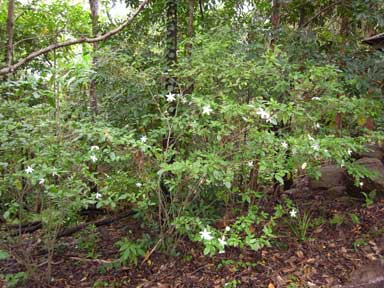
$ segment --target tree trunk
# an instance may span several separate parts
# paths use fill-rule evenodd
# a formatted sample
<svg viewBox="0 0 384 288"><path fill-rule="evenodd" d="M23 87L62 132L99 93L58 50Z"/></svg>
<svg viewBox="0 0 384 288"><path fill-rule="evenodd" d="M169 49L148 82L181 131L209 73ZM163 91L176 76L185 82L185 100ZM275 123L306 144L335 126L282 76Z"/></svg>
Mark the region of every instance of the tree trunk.
<svg viewBox="0 0 384 288"><path fill-rule="evenodd" d="M99 5L98 0L89 0L91 14L92 26L92 37L96 37L98 32L98 25L99 9ZM90 104L92 116L93 120L97 115L98 111L98 104L96 90L96 84L94 79L91 79L90 82L89 94L90 98ZM93 69L96 65L97 59L93 54L92 61L92 63ZM93 53L95 53L98 47L98 43L96 42L92 44L93 46Z"/></svg>
<svg viewBox="0 0 384 288"><path fill-rule="evenodd" d="M187 56L190 56L192 51L192 42L191 42L194 35L194 29L193 25L194 19L194 14L195 0L189 0L188 5L189 3L188 12L189 12L188 19L187 35L189 39L189 42L187 42L186 47L186 52Z"/></svg>
<svg viewBox="0 0 384 288"><path fill-rule="evenodd" d="M7 35L7 43L6 60L6 64L8 67L12 65L13 59L13 46L14 26L14 0L9 0L8 5L7 24L7 29L6 27Z"/></svg>
<svg viewBox="0 0 384 288"><path fill-rule="evenodd" d="M276 41L279 27L280 23L280 15L281 5L280 0L273 0L272 3L271 23L272 25L272 34L270 42L270 46L273 50L274 45Z"/></svg>
<svg viewBox="0 0 384 288"><path fill-rule="evenodd" d="M165 52L167 76L165 83L166 93L176 93L176 77L170 75L171 69L177 63L177 0L166 0L166 47ZM166 184L166 180L173 177L172 173L166 173L161 176L159 183L158 206L159 204L159 222L162 231L169 223L169 219L168 210L169 206L172 201L170 191ZM164 135L162 146L164 151L174 149L175 143L175 138L171 129L170 128L167 135ZM168 113L172 116L174 116L176 112L176 101L173 101L168 109ZM172 163L175 161L173 155L171 159L167 159L167 163Z"/></svg>
<svg viewBox="0 0 384 288"><path fill-rule="evenodd" d="M306 20L306 15L307 17L305 7L306 3L304 3L300 6L299 11L299 22L298 24L299 28L304 28L307 21Z"/></svg>
<svg viewBox="0 0 384 288"><path fill-rule="evenodd" d="M166 18L167 22L166 29L166 54L167 70L169 71L170 68L176 64L177 60L177 0L166 0ZM166 90L169 92L174 92L176 88L176 81L175 77L169 76L166 81Z"/></svg>

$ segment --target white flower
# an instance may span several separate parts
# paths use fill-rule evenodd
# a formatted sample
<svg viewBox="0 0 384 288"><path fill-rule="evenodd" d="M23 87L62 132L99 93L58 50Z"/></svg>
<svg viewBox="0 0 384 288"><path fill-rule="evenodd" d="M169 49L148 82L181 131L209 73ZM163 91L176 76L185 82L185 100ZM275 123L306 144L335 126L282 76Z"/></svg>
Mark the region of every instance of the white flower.
<svg viewBox="0 0 384 288"><path fill-rule="evenodd" d="M141 136L140 140L142 143L146 143L148 139L144 134L143 136Z"/></svg>
<svg viewBox="0 0 384 288"><path fill-rule="evenodd" d="M53 169L52 174L53 177L58 176L57 172L58 171L54 170Z"/></svg>
<svg viewBox="0 0 384 288"><path fill-rule="evenodd" d="M93 162L95 163L98 159L95 155L91 155L90 158L92 161Z"/></svg>
<svg viewBox="0 0 384 288"><path fill-rule="evenodd" d="M249 167L254 167L254 165L253 161L248 161L247 164Z"/></svg>
<svg viewBox="0 0 384 288"><path fill-rule="evenodd" d="M277 125L277 123L276 119L275 119L271 117L271 118L266 119L266 122L269 123L274 124L272 125Z"/></svg>
<svg viewBox="0 0 384 288"><path fill-rule="evenodd" d="M313 97L312 100L320 100L320 97Z"/></svg>
<svg viewBox="0 0 384 288"><path fill-rule="evenodd" d="M226 226L225 229L225 231L229 232L231 229L229 226Z"/></svg>
<svg viewBox="0 0 384 288"><path fill-rule="evenodd" d="M258 115L263 119L271 120L270 119L271 117L269 112L265 111L263 108L259 107L257 112L255 113Z"/></svg>
<svg viewBox="0 0 384 288"><path fill-rule="evenodd" d="M102 196L98 191L95 195L96 200L97 199L101 199Z"/></svg>
<svg viewBox="0 0 384 288"><path fill-rule="evenodd" d="M290 216L290 217L295 218L297 217L297 210L295 209L293 209L289 212Z"/></svg>
<svg viewBox="0 0 384 288"><path fill-rule="evenodd" d="M225 252L224 250L221 250L217 253L222 254L226 253ZM225 284L225 286L226 286L226 285Z"/></svg>
<svg viewBox="0 0 384 288"><path fill-rule="evenodd" d="M349 148L347 152L350 157L352 154L352 150L350 149Z"/></svg>
<svg viewBox="0 0 384 288"><path fill-rule="evenodd" d="M360 187L361 187L365 184L362 182L359 183Z"/></svg>
<svg viewBox="0 0 384 288"><path fill-rule="evenodd" d="M181 103L183 104L187 104L188 101L187 101L186 97L181 97Z"/></svg>
<svg viewBox="0 0 384 288"><path fill-rule="evenodd" d="M205 115L205 114L210 115L211 112L213 112L213 109L208 105L204 106L203 109L202 114Z"/></svg>
<svg viewBox="0 0 384 288"><path fill-rule="evenodd" d="M30 166L27 166L27 168L25 170L26 173L29 174L33 173L34 169Z"/></svg>
<svg viewBox="0 0 384 288"><path fill-rule="evenodd" d="M176 94L171 93L170 91L165 97L166 97L167 102L171 103L172 102L176 100Z"/></svg>
<svg viewBox="0 0 384 288"><path fill-rule="evenodd" d="M210 232L205 228L204 230L200 232L201 237L203 240L207 240L209 241L213 239L213 238Z"/></svg>
<svg viewBox="0 0 384 288"><path fill-rule="evenodd" d="M219 243L224 247L227 243L225 240L225 236L222 236L222 237L218 239Z"/></svg>
<svg viewBox="0 0 384 288"><path fill-rule="evenodd" d="M320 128L320 124L319 123L315 123L314 127L315 125L315 128L319 128L318 129Z"/></svg>
<svg viewBox="0 0 384 288"><path fill-rule="evenodd" d="M46 179L42 178L40 179L39 180L39 184L42 185L44 184L45 180Z"/></svg>
<svg viewBox="0 0 384 288"><path fill-rule="evenodd" d="M318 143L315 143L311 145L312 149L316 151L319 151L320 147Z"/></svg>
<svg viewBox="0 0 384 288"><path fill-rule="evenodd" d="M315 140L309 133L308 135L308 139L311 141L315 141Z"/></svg>
<svg viewBox="0 0 384 288"><path fill-rule="evenodd" d="M97 150L99 150L99 147L96 145L92 146L91 146L90 150L92 151Z"/></svg>
<svg viewBox="0 0 384 288"><path fill-rule="evenodd" d="M288 147L288 142L287 144L284 140L281 144L281 146L285 149L289 148Z"/></svg>
<svg viewBox="0 0 384 288"><path fill-rule="evenodd" d="M301 166L302 171L303 170L306 169L307 165L307 164L305 161Z"/></svg>
<svg viewBox="0 0 384 288"><path fill-rule="evenodd" d="M142 183L138 182L134 185L137 185L135 186L139 188L142 187Z"/></svg>

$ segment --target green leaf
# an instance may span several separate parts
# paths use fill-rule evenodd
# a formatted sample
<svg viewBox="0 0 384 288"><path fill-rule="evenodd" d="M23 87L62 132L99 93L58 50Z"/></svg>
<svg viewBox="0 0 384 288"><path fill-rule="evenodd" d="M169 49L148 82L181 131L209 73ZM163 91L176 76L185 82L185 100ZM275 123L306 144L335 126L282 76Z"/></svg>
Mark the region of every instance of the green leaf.
<svg viewBox="0 0 384 288"><path fill-rule="evenodd" d="M9 258L11 256L8 254L9 253L3 250L0 250L0 260L4 260Z"/></svg>

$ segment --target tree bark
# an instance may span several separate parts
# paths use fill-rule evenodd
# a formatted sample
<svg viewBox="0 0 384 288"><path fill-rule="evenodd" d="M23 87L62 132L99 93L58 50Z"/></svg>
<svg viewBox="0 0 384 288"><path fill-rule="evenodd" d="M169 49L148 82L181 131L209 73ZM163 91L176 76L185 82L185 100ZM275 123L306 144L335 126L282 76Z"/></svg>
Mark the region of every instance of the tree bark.
<svg viewBox="0 0 384 288"><path fill-rule="evenodd" d="M189 0L188 5L188 13L189 11L188 20L187 35L189 39L189 42L187 42L186 47L186 52L187 56L190 56L192 51L192 42L191 42L194 35L194 28L193 24L194 20L194 14L195 0Z"/></svg>
<svg viewBox="0 0 384 288"><path fill-rule="evenodd" d="M276 41L277 36L280 23L280 15L281 5L280 0L273 0L272 3L271 23L272 25L272 36L270 42L270 46L273 50L274 45Z"/></svg>
<svg viewBox="0 0 384 288"><path fill-rule="evenodd" d="M14 26L14 0L9 0L8 3L7 23L6 34L7 32L7 43L6 60L6 64L9 68L12 64L13 60L13 46Z"/></svg>
<svg viewBox="0 0 384 288"><path fill-rule="evenodd" d="M98 0L89 0L91 14L92 28L92 37L97 37L98 32L99 4ZM98 104L96 90L96 84L94 79L91 79L90 82L89 94L90 98L90 104L92 115L92 119L93 119L97 116L98 112ZM92 65L94 69L96 67L97 59L95 55L93 55L92 60ZM96 52L98 47L98 43L94 41L93 46L93 53L95 53Z"/></svg>
<svg viewBox="0 0 384 288"><path fill-rule="evenodd" d="M80 38L63 42L62 43L52 44L46 47L35 51L31 53L27 56L21 59L16 63L10 66L4 67L0 69L0 75L12 74L19 68L28 63L37 57L46 54L51 51L61 48L66 47L77 44L86 43L94 43L98 42L103 41L111 37L120 32L132 22L135 17L139 14L150 1L151 0L144 0L139 6L133 14L123 23L119 26L112 30L104 34L97 37L92 38L86 37L80 37Z"/></svg>
<svg viewBox="0 0 384 288"><path fill-rule="evenodd" d="M167 70L169 71L170 68L176 64L177 60L177 0L166 0L166 18L167 22L166 29L166 54ZM174 92L176 88L176 78L169 76L166 81L166 90L169 92Z"/></svg>

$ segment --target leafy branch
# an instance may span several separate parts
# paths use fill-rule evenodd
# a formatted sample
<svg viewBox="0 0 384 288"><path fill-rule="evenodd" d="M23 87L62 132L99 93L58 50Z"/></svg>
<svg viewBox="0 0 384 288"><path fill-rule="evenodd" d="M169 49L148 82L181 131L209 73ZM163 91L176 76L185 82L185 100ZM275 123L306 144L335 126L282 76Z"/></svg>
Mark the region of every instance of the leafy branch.
<svg viewBox="0 0 384 288"><path fill-rule="evenodd" d="M19 68L39 56L60 48L71 46L76 44L89 43L94 43L106 40L121 31L131 23L134 19L144 8L148 4L150 0L144 0L130 17L124 22L119 26L112 30L104 34L97 37L92 38L88 37L81 37L77 39L71 40L66 41L61 43L52 44L44 48L35 51L31 53L25 57L21 59L16 63L0 69L0 75L12 74Z"/></svg>

